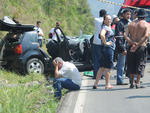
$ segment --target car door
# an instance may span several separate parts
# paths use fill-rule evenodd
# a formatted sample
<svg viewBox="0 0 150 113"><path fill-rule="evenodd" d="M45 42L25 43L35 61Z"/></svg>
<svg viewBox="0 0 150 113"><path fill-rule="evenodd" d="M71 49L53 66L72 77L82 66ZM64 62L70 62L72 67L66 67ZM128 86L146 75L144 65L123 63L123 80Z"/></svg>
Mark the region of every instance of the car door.
<svg viewBox="0 0 150 113"><path fill-rule="evenodd" d="M3 52L5 47L5 43L3 39L0 39L0 69L1 67L1 66L5 64L5 62L3 60Z"/></svg>

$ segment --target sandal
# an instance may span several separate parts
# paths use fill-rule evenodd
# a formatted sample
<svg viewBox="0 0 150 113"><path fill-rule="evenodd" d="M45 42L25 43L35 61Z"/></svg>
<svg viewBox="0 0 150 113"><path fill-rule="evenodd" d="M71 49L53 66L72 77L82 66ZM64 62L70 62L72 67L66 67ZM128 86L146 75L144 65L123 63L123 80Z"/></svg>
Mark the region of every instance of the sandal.
<svg viewBox="0 0 150 113"><path fill-rule="evenodd" d="M107 86L105 86L105 89L112 89L114 87L111 85Z"/></svg>

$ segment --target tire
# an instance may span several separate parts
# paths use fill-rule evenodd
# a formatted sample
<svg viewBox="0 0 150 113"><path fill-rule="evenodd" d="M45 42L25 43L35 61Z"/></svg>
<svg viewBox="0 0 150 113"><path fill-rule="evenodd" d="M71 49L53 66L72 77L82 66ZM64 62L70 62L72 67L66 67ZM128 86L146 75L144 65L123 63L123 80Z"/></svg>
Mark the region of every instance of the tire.
<svg viewBox="0 0 150 113"><path fill-rule="evenodd" d="M43 74L44 72L44 65L42 61L40 59L36 58L32 58L28 60L26 64L26 69L27 73L34 73Z"/></svg>

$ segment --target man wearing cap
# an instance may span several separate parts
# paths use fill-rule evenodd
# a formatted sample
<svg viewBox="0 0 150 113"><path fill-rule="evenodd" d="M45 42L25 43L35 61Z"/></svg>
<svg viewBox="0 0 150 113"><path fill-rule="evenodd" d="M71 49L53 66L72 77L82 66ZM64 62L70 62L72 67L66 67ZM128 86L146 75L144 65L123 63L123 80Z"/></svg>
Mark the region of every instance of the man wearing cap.
<svg viewBox="0 0 150 113"><path fill-rule="evenodd" d="M149 35L150 27L149 23L146 22L145 19L147 16L146 12L142 9L139 9L137 15L138 19L134 21L129 24L128 28L124 34L124 36L127 41L129 45L129 47L127 53L127 71L130 75L131 82L130 84L130 88L134 88L134 86L137 88L142 88L144 87L140 85L140 78L145 74L143 74L145 69L146 59L146 46ZM134 84L134 76L137 75L137 79Z"/></svg>
<svg viewBox="0 0 150 113"><path fill-rule="evenodd" d="M128 9L124 9L122 13L122 18L118 23L115 30L116 44L116 52L118 53L117 68L117 78L116 82L118 82L115 84L120 85L127 85L127 83L124 83L124 75L123 77L125 65L126 59L126 55L127 53L126 48L126 44L125 40L123 36L123 32L124 33L126 28L127 28L129 21L130 23L131 14L131 10L127 8Z"/></svg>

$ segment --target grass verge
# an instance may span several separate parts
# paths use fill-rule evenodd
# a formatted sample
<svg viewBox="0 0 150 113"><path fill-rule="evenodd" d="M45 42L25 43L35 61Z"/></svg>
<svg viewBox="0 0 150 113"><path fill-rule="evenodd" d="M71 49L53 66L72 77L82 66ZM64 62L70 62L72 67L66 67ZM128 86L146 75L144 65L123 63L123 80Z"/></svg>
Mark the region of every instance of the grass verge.
<svg viewBox="0 0 150 113"><path fill-rule="evenodd" d="M0 113L55 113L59 102L55 100L55 99L53 96L52 87L47 87L45 86L46 82L44 76L42 75L31 74L26 76L20 76L15 73L4 71L6 70L0 70Z"/></svg>

